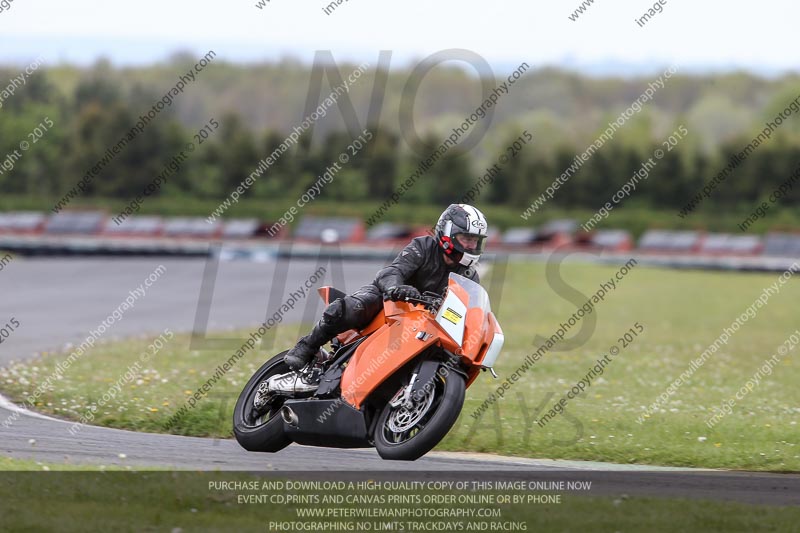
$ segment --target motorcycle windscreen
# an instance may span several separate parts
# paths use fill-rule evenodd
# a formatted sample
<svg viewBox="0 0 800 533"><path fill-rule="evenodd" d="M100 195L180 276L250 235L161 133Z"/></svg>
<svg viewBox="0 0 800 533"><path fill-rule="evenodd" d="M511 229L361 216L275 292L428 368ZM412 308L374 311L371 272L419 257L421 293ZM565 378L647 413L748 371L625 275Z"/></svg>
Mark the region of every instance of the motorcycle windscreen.
<svg viewBox="0 0 800 533"><path fill-rule="evenodd" d="M484 288L471 280L455 273L451 273L449 277L447 294L436 316L436 321L443 330L461 347L463 346L467 310L471 308L481 308L487 316L490 311L489 298Z"/></svg>
<svg viewBox="0 0 800 533"><path fill-rule="evenodd" d="M457 293L451 285L443 302L436 316L436 321L445 332L460 347L463 343L467 305Z"/></svg>

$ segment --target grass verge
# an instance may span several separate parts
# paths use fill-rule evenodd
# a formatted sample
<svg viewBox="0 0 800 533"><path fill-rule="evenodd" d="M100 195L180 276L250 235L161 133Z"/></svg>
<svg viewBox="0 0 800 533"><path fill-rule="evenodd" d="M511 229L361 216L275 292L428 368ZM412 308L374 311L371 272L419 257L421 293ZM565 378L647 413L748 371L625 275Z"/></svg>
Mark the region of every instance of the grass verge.
<svg viewBox="0 0 800 533"><path fill-rule="evenodd" d="M603 497L563 495L560 503L521 504L505 503L480 505L431 503L387 506L392 509L428 509L435 512L470 508L495 511L493 518L341 518L325 519L300 517L300 511L309 508L344 510L376 509L376 505L322 503L322 497L353 496L354 490L290 490L215 489L213 481L259 481L255 478L235 473L118 473L23 472L2 474L0 498L4 529L11 531L49 531L72 532L99 531L390 531L476 531L499 530L528 531L591 531L595 532L644 531L655 533L678 531L734 532L768 531L795 532L800 513L797 507L768 507L694 500L667 500L633 497ZM278 503L241 501L247 494L293 496L316 499L317 503ZM405 491L403 497L444 495L427 491ZM385 491L360 491L361 495L377 495ZM491 528L492 524L508 524L511 528ZM405 527L384 527L393 522ZM469 494L481 497L483 491Z"/></svg>
<svg viewBox="0 0 800 533"><path fill-rule="evenodd" d="M123 467L112 465L107 466L103 465L88 465L68 463L55 463L5 457L0 456L0 472L30 472L53 471L87 472L108 471L124 471L131 470L132 467ZM151 468L145 468L147 471Z"/></svg>

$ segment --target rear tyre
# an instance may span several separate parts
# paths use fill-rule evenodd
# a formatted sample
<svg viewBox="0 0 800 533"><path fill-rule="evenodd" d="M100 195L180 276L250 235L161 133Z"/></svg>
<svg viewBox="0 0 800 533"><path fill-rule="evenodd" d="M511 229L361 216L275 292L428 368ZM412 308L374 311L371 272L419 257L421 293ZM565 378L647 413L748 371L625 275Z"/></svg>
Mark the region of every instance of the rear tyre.
<svg viewBox="0 0 800 533"><path fill-rule="evenodd" d="M286 350L268 361L258 369L245 386L237 401L233 415L233 429L236 440L245 450L259 452L276 452L289 445L291 441L285 434L283 430L283 421L280 415L280 411L285 399L277 399L260 409L255 408L254 401L259 385L264 381L272 376L289 372L289 368L283 360Z"/></svg>
<svg viewBox="0 0 800 533"><path fill-rule="evenodd" d="M401 406L393 407L390 402L386 404L378 420L373 436L376 449L383 459L412 461L419 458L435 447L448 432L456 421L463 406L465 391L465 382L463 376L454 372L449 372L443 376L437 372L429 390L420 392L417 397L411 399L412 407ZM405 384L395 395L394 399L402 398L408 384Z"/></svg>

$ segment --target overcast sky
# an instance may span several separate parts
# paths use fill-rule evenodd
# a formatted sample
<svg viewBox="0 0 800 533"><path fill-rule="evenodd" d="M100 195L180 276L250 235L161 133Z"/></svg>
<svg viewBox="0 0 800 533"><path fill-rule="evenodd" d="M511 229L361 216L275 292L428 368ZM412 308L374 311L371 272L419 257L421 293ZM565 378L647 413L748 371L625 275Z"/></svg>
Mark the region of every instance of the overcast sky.
<svg viewBox="0 0 800 533"><path fill-rule="evenodd" d="M310 62L316 49L331 49L336 58L375 61L378 49L393 49L396 63L448 48L467 48L480 54L497 66L515 65L524 60L533 65L553 64L594 71L641 71L669 64L679 65L684 71L741 68L765 72L800 69L800 55L796 41L800 4L788 0L736 1L708 0L668 0L661 13L640 28L635 21L654 3L642 0L596 0L575 23L568 18L581 0L522 1L482 0L348 0L328 16L321 10L331 0L270 0L262 10L254 7L258 0L143 0L131 1L85 0L14 0L10 8L0 13L0 62L24 62L41 55L50 63L62 60L87 63L102 55L119 64L141 64L163 59L179 49L197 52L213 49L221 56L236 61L256 61L290 55Z"/></svg>

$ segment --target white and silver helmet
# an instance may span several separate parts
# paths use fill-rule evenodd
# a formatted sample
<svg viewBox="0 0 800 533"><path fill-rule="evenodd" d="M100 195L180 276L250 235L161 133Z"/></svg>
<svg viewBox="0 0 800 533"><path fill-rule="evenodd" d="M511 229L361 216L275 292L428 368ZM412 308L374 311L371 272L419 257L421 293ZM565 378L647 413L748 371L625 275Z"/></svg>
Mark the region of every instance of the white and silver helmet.
<svg viewBox="0 0 800 533"><path fill-rule="evenodd" d="M477 263L483 251L488 229L488 224L484 215L475 207L465 204L451 204L441 215L436 225L436 237L438 244L451 259L460 264L469 267ZM466 241L465 245L458 241ZM462 236L460 240L456 238Z"/></svg>

